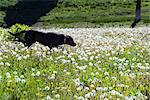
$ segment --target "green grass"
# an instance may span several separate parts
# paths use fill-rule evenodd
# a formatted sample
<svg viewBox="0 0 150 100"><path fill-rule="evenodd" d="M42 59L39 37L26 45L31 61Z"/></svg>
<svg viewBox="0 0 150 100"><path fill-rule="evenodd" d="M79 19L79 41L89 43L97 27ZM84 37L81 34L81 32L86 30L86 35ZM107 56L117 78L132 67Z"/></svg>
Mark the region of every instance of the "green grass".
<svg viewBox="0 0 150 100"><path fill-rule="evenodd" d="M135 9L135 5L134 0L128 1L128 0L121 2L123 1L117 0L113 1L109 0L103 1L105 0L87 0L89 1L82 0L84 1L78 0L63 0L65 1L61 4L58 4L58 7L57 7L52 11L45 16L40 19L40 21L51 25L56 23L59 24L63 24L61 23L67 24L83 22L83 23L87 22L90 24L95 24L95 26L102 24L110 23L117 22L121 24L126 25L127 22L129 26L134 19L135 13L134 15ZM143 1L142 2L142 20L143 24L146 24L150 22L149 10L148 6L150 5L147 0ZM86 28L86 25L85 26Z"/></svg>
<svg viewBox="0 0 150 100"><path fill-rule="evenodd" d="M59 1L57 7L56 7L45 16L41 17L35 25L36 26L48 26L52 27L53 25L59 27L59 26L70 27L68 26L73 27L71 26L78 27L73 23L80 23L80 25L79 26L90 27L104 26L108 24L110 24L110 26L112 26L114 25L110 23L116 22L119 23L118 26L121 24L125 26L126 25L130 25L134 19L135 13L135 7L136 3L134 1L136 0L123 0L125 1L117 0L63 0L63 2ZM146 25L150 23L150 15L149 8L150 4L148 0L143 0L142 3L142 19L141 24ZM6 0L7 1L0 1L1 5L0 6L6 6L10 5L10 2ZM12 0L14 3L11 4L13 5L15 2L15 0ZM88 23L88 25L87 25L83 23ZM2 23L3 20L0 19ZM57 25L54 24L58 23L57 24ZM1 16L1 11L0 14ZM2 18L4 17L3 15ZM95 24L94 26L92 25Z"/></svg>

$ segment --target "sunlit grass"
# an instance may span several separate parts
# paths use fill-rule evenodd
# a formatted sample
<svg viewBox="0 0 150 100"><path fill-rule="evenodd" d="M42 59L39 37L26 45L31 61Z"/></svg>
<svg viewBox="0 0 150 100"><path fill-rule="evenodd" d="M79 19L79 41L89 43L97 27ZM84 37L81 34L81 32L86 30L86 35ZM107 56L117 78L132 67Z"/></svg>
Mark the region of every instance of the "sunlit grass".
<svg viewBox="0 0 150 100"><path fill-rule="evenodd" d="M48 48L37 43L28 49L24 45L20 43L16 44L8 39L9 36L6 30L1 29L0 44L0 98L2 99L39 99L50 100L54 99L67 100L73 99L84 100L91 99L89 100L110 99L129 99L133 100L135 98L145 100L149 98L150 88L150 52L150 45L145 45L150 38L148 33L142 36L146 36L141 39L143 43L139 42L138 40L141 34L134 35L134 32L127 34L123 32L122 33L114 32L109 32L110 29L103 34L95 36L91 35L93 33L87 33L87 37L84 36L86 32L89 32L86 30L83 34L78 34L79 38L76 41L78 42L78 46L74 48L66 47L66 49L62 51L61 49L54 49L51 55ZM105 47L106 45L111 47L106 49ZM82 36L83 35L84 37L82 42ZM126 46L126 41L129 43ZM104 47L104 48L99 48L100 46ZM120 41L116 40L120 38ZM74 32L81 31L79 30Z"/></svg>

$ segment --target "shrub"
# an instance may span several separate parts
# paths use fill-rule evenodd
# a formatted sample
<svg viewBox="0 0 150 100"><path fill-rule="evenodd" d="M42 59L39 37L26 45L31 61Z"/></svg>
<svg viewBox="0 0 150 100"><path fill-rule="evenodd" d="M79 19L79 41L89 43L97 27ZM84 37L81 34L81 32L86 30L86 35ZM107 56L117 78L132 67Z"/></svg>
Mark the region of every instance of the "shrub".
<svg viewBox="0 0 150 100"><path fill-rule="evenodd" d="M28 26L23 24L24 25L20 24L16 24L12 26L11 25L10 32L18 34L16 33L18 33L25 30L30 30L32 28Z"/></svg>

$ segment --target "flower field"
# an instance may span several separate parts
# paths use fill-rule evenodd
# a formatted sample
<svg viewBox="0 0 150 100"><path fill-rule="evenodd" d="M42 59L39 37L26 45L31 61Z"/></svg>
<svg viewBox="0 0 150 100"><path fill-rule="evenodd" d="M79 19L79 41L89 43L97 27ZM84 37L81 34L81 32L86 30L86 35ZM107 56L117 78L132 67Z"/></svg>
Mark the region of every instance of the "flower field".
<svg viewBox="0 0 150 100"><path fill-rule="evenodd" d="M140 27L135 29L127 28L121 28L73 28L59 29L55 28L44 30L46 29L36 29L36 30L48 32L56 32L72 36L77 44L76 48L64 45L64 49L58 48L54 48L51 55L49 51L49 48L38 43L34 44L30 48L24 47L23 43L18 43L11 41L11 37L8 32L8 29L0 29L0 100L14 100L18 99L23 100L146 100L150 99L150 29L147 27Z"/></svg>

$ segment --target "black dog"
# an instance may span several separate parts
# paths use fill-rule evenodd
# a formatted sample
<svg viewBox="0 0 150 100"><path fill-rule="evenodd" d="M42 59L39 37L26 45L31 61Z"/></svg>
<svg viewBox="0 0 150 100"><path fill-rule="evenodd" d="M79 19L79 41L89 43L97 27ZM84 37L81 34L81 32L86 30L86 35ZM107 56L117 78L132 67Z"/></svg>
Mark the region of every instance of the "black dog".
<svg viewBox="0 0 150 100"><path fill-rule="evenodd" d="M76 44L71 36L66 35L68 36L66 36L62 34L50 33L45 33L33 30L29 30L25 31L22 31L19 33L14 34L10 32L9 33L14 36L16 36L14 37L19 39L17 41L21 42L26 46L30 47L33 43L38 42L44 45L49 47L50 49L50 50L54 47L58 47L60 45L67 44L71 46L76 46ZM23 37L21 38L22 37L18 37L22 34Z"/></svg>

